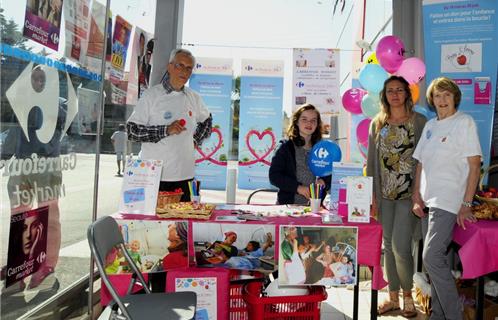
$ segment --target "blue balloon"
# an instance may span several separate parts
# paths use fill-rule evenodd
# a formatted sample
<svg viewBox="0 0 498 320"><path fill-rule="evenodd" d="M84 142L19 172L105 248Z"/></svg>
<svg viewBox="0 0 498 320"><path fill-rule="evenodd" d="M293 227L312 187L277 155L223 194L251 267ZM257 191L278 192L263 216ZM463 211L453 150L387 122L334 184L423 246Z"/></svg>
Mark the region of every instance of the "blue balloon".
<svg viewBox="0 0 498 320"><path fill-rule="evenodd" d="M320 177L326 176L332 174L332 162L340 162L342 155L340 147L335 143L329 140L322 140L315 144L310 152L308 159L308 166L310 170L315 176Z"/></svg>
<svg viewBox="0 0 498 320"><path fill-rule="evenodd" d="M414 108L414 111L419 113L425 116L427 119L428 120L436 116L436 113L430 110L429 108L421 106L417 104Z"/></svg>
<svg viewBox="0 0 498 320"><path fill-rule="evenodd" d="M359 81L362 87L370 93L378 93L382 90L384 82L388 77L388 73L379 65L375 64L367 64L360 70L359 77Z"/></svg>

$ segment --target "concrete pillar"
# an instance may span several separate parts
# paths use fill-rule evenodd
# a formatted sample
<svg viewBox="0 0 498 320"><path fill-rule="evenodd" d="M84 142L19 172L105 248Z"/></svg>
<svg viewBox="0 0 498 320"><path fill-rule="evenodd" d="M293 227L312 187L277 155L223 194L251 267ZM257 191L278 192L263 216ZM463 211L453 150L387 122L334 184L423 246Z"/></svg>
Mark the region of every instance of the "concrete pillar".
<svg viewBox="0 0 498 320"><path fill-rule="evenodd" d="M153 85L159 83L166 69L171 51L180 46L176 44L181 43L183 22L184 0L162 0L156 2L156 12L154 38L155 40L152 67L150 84Z"/></svg>

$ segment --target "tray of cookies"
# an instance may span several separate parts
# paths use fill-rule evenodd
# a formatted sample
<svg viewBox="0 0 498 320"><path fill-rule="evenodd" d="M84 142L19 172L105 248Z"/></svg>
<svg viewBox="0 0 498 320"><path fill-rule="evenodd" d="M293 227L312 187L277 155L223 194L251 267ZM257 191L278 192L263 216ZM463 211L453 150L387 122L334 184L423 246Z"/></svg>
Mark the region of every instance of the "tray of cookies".
<svg viewBox="0 0 498 320"><path fill-rule="evenodd" d="M164 206L156 208L156 215L161 218L181 218L204 219L209 219L212 213L215 208L215 204L203 203L182 202L173 203L165 204Z"/></svg>

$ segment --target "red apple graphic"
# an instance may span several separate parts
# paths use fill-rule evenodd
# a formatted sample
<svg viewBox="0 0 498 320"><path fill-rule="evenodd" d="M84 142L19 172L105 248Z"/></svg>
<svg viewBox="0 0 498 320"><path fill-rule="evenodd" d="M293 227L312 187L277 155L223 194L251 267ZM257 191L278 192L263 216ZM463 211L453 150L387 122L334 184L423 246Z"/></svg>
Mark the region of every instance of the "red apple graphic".
<svg viewBox="0 0 498 320"><path fill-rule="evenodd" d="M462 54L463 55L459 55L457 58L457 63L460 65L465 65L467 61L467 57L466 56Z"/></svg>
<svg viewBox="0 0 498 320"><path fill-rule="evenodd" d="M181 126L185 126L186 122L185 119L181 119L180 118L179 123Z"/></svg>

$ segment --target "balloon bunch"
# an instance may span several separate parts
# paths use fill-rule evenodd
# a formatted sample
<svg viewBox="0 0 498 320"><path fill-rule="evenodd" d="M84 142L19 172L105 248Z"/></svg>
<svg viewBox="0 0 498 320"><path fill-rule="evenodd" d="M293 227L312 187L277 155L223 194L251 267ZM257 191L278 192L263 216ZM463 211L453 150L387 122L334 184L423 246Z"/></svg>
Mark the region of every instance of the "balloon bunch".
<svg viewBox="0 0 498 320"><path fill-rule="evenodd" d="M370 122L380 110L380 101L379 94L383 87L385 81L391 74L403 77L408 81L414 104L418 101L420 95L418 84L424 77L426 72L426 68L424 62L420 59L415 57L404 59L404 53L405 51L403 42L398 37L390 35L382 38L377 45L376 51L369 56L359 72L359 82L362 88L352 88L347 90L342 97L342 103L345 110L353 114L363 114L366 118L358 124L356 132L359 144L367 148L368 141L368 131Z"/></svg>

